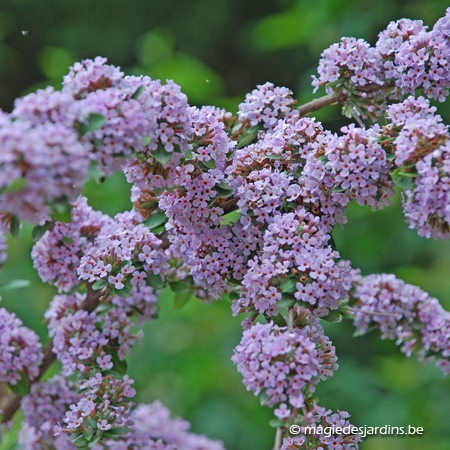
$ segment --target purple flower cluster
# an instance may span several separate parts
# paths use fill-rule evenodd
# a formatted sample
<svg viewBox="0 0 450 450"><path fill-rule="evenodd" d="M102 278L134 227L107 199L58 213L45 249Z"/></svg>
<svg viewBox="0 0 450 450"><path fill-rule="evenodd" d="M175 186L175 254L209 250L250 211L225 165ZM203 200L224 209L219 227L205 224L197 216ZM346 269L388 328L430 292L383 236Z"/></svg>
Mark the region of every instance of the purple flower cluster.
<svg viewBox="0 0 450 450"><path fill-rule="evenodd" d="M106 440L114 435L114 431L130 425L130 409L133 404L129 399L135 396L137 392L130 386L135 382L126 375L121 379L114 379L112 375L102 376L100 372L80 383L79 401L70 405L70 411L66 412L63 421L67 424L64 431L78 435L74 442L78 448L84 441L86 445L92 440ZM58 425L55 430L55 435L59 435L63 429Z"/></svg>
<svg viewBox="0 0 450 450"><path fill-rule="evenodd" d="M127 90L131 93L143 88L137 100L146 114L149 131L143 134L143 148L136 148L136 157L128 162L124 170L128 181L134 183L142 189L147 186L151 189L157 188L172 187L175 175L174 170L181 162L184 156L192 147L190 142L192 134L191 121L192 108L189 107L186 95L182 93L179 86L170 80L163 86L159 80L152 80L148 77L126 77L121 88Z"/></svg>
<svg viewBox="0 0 450 450"><path fill-rule="evenodd" d="M31 253L34 266L43 282L51 282L57 287L59 292L71 292L79 283L77 272L81 258L91 247L100 230L112 223L112 218L98 211L94 211L88 204L86 197L80 197L71 203L71 223L57 222L48 230L34 246Z"/></svg>
<svg viewBox="0 0 450 450"><path fill-rule="evenodd" d="M305 396L310 392L314 392L315 386L320 380L324 380L333 375L333 371L337 369L335 350L328 338L324 336L323 331L317 320L312 319L308 325L303 328L295 328L292 333L271 323L263 324L258 323L243 332L242 340L235 350L232 360L237 366L237 370L243 375L247 390L252 390L256 395L260 394L264 395L264 403L271 407L278 406L274 411L276 416L280 419L288 418L292 413L290 407L296 410L305 406Z"/></svg>
<svg viewBox="0 0 450 450"><path fill-rule="evenodd" d="M7 259L7 245L4 227L3 227L1 221L0 223L0 268L1 268Z"/></svg>
<svg viewBox="0 0 450 450"><path fill-rule="evenodd" d="M190 427L190 423L179 418L174 419L170 418L170 411L160 401L156 400L151 404L139 404L136 409L132 411L130 418L134 423L131 427L132 431L122 437L121 442L108 442L109 449L114 450L148 450L152 449L159 450L224 450L222 442L209 439L203 435L198 435L188 431Z"/></svg>
<svg viewBox="0 0 450 450"><path fill-rule="evenodd" d="M61 421L69 407L70 404L77 402L78 397L76 393L74 384L67 379L56 374L54 377L43 382L33 384L29 394L22 398L21 405L24 415L24 421L21 429L19 433L19 443L24 450L39 450L49 448L56 448L59 450L71 450L76 448L74 445L66 441L65 436L53 437L53 428Z"/></svg>
<svg viewBox="0 0 450 450"><path fill-rule="evenodd" d="M350 200L356 200L359 205L369 204L373 210L380 209L391 201L388 199L395 195L394 186L390 179L391 164L386 158L386 153L376 141L380 132L377 126L369 130L362 128L356 128L353 124L340 130L345 134L338 139L336 148L328 147L325 156L327 161L325 167L332 180L324 180L328 186L332 185L334 191L341 192Z"/></svg>
<svg viewBox="0 0 450 450"><path fill-rule="evenodd" d="M0 308L0 382L5 381L14 385L23 377L29 380L35 379L39 372L39 366L43 356L39 339L36 333L23 325L22 321L16 317L14 313L10 313L4 308Z"/></svg>
<svg viewBox="0 0 450 450"><path fill-rule="evenodd" d="M318 69L319 79L313 75L313 80L314 92L316 92L320 85L327 83L326 92L331 93L338 87L351 89L352 86L362 87L372 83L383 84L383 80L380 76L380 68L381 58L378 52L366 42L362 39L356 39L352 37L343 37L339 44L333 44L321 54Z"/></svg>
<svg viewBox="0 0 450 450"><path fill-rule="evenodd" d="M409 356L414 352L418 354L421 360L427 361L437 356L438 360L436 364L446 375L450 375L450 313L444 310L437 299L431 297L419 288L398 279L393 275L383 274L379 275L370 275L364 278L355 275L355 289L351 296L356 300L354 324L360 334L364 333L372 327L380 328L382 339L389 338L401 346L401 351Z"/></svg>
<svg viewBox="0 0 450 450"><path fill-rule="evenodd" d="M346 411L339 411L334 413L330 410L314 405L312 409L307 412L302 419L303 426L300 427L300 434L294 437L288 436L284 438L281 450L298 450L302 449L321 450L359 450L358 442L361 442L361 437L358 433L357 428L347 420L350 416Z"/></svg>
<svg viewBox="0 0 450 450"><path fill-rule="evenodd" d="M241 311L257 311L263 314L278 315L277 302L283 298L283 293L294 294L295 299L306 305L310 305L314 315L321 317L327 315L330 309L338 309L340 299L346 298L347 292L351 287L350 268L348 262L335 263L335 259L339 258L339 254L328 245L329 236L318 218L300 208L294 212L276 216L264 234L261 254L248 262L248 270L242 282L244 289L240 299L233 301L233 314L237 315ZM293 298L291 294L287 298Z"/></svg>
<svg viewBox="0 0 450 450"><path fill-rule="evenodd" d="M0 113L3 117L0 121L0 143L2 150L0 157L0 208L20 218L36 223L52 213L52 204L62 198L73 198L74 194L79 190L88 173L90 146L80 142L78 133L73 129L68 127L61 123L46 122L35 126L32 122L25 120L13 120L4 113Z"/></svg>
<svg viewBox="0 0 450 450"><path fill-rule="evenodd" d="M417 99L410 97L401 104L391 106L387 112L392 123L389 127L385 127L385 134L392 137L392 152L395 156L395 164L400 167L393 174L394 181L406 189L403 204L405 214L409 221L410 227L418 229L419 235L428 237L432 236L436 239L450 239L450 199L449 195L450 187L450 134L447 127L443 124L440 116L434 114L436 108L430 106L429 101L421 97Z"/></svg>
<svg viewBox="0 0 450 450"><path fill-rule="evenodd" d="M111 306L100 312L94 311L88 312L79 308L87 296L78 294L72 295L57 295L52 301L44 317L49 321L49 334L53 339L53 351L62 365L62 373L67 376L71 375L77 371L85 374L92 370L105 371L113 368L112 354L116 354L122 361L136 340L140 338L141 333L133 334L131 318L132 309L116 305ZM154 314L156 314L156 296L154 296ZM125 299L120 299L123 303Z"/></svg>
<svg viewBox="0 0 450 450"><path fill-rule="evenodd" d="M230 226L220 226L227 196L232 195L232 191L226 182L227 178L224 173L226 157L235 147L224 130L224 124L218 118L218 113L214 109L206 107L192 112L195 146L192 153L193 158L177 168L174 182L177 188L171 192L166 191L160 196L159 206L169 219L166 229L168 230L173 255L182 258L191 268L190 272L197 284L207 283L213 297L219 297L226 289L225 280L231 275L240 279L238 272L242 267L235 250L239 248L238 241L233 242Z"/></svg>
<svg viewBox="0 0 450 450"><path fill-rule="evenodd" d="M251 126L262 124L265 129L271 130L277 125L278 119L285 118L292 118L299 115L299 112L293 109L296 102L292 97L292 92L288 89L284 87L276 87L270 82L258 86L250 93L246 94L245 101L239 105L239 118L241 122L250 121Z"/></svg>

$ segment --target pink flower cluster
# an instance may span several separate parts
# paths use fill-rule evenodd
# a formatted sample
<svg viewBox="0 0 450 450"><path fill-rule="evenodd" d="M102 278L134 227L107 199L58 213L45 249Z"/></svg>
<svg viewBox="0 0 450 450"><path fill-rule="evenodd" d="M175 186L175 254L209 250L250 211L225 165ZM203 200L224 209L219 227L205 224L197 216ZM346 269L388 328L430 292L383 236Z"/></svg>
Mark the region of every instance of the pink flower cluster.
<svg viewBox="0 0 450 450"><path fill-rule="evenodd" d="M39 372L39 366L43 357L38 337L36 333L23 325L22 321L16 317L14 313L10 313L4 308L0 308L0 382L7 382L14 385L23 377L29 380L35 379Z"/></svg>
<svg viewBox="0 0 450 450"><path fill-rule="evenodd" d="M359 333L364 333L372 327L380 328L382 339L389 338L401 346L401 351L409 356L414 352L418 354L421 360L427 361L437 358L436 364L446 375L450 375L450 313L444 310L437 299L431 297L419 288L398 279L393 275L383 274L379 275L370 275L364 278L356 276L354 281L355 289L351 296L356 302L354 324Z"/></svg>
<svg viewBox="0 0 450 450"><path fill-rule="evenodd" d="M324 380L333 375L333 371L338 368L335 350L328 338L324 335L323 330L316 320L311 318L310 323L303 328L296 328L290 332L271 323L263 324L258 323L244 331L241 342L236 348L232 360L237 365L237 369L244 377L243 381L248 390L252 390L257 395L263 395L264 403L271 407L278 405L274 413L280 420L289 417L292 412L290 408L297 410L305 405L305 397L310 392L314 392L315 386L320 380Z"/></svg>

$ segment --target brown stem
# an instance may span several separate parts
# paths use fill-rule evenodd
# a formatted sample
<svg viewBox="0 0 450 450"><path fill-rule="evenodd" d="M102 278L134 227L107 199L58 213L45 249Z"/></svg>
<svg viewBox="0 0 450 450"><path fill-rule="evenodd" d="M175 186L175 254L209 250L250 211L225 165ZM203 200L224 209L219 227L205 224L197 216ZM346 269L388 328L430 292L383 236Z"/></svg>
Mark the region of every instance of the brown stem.
<svg viewBox="0 0 450 450"><path fill-rule="evenodd" d="M317 99L315 99L305 104L296 108L299 110L301 117L323 108L340 102L340 103L344 102L347 98L347 94L340 92L335 92L335 93L327 95ZM376 84L370 84L366 86L359 88L358 92L371 93L383 90L384 91L394 86L395 85L391 83L387 83L382 85Z"/></svg>
<svg viewBox="0 0 450 450"><path fill-rule="evenodd" d="M283 430L281 427L278 427L276 431L275 441L274 445L273 450L280 450L282 444L282 440Z"/></svg>

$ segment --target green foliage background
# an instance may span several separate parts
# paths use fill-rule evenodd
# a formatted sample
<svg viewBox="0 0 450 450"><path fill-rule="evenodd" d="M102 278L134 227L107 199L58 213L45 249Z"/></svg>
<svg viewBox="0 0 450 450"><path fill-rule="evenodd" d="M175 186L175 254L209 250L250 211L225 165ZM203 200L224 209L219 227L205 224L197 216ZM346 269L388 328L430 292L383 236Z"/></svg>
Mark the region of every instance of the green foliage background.
<svg viewBox="0 0 450 450"><path fill-rule="evenodd" d="M443 15L447 6L443 0L416 1L300 0L158 0L154 1L136 0L2 0L0 7L0 107L9 112L16 97L48 85L60 86L63 76L75 61L102 55L129 74L145 74L162 79L171 78L181 85L193 105L214 104L235 112L244 95L258 84L268 81L291 88L300 104L313 98L310 82L322 50L343 36L361 37L374 44L377 35L390 21L402 18L421 19L430 26ZM229 359L240 338L240 318L232 318L229 304L225 299L208 306L194 299L180 311L172 309L173 292L162 293L160 318L144 327L145 335L142 346L136 346L128 358L131 377L136 379L139 401L150 402L158 398L172 410L172 414L190 420L193 431L223 440L229 450L256 450L272 448L274 432L268 425L273 413L247 391ZM351 323L324 324L338 352L340 368L330 380L319 385L317 392L323 406L350 411L357 426L421 426L426 431L422 437L370 437L360 446L364 450L413 450L427 448L442 450L449 449L450 384L433 365L425 366L413 359L406 359L392 342L380 341L377 332L353 340ZM400 192L391 206L373 214L368 208L351 205L348 212L349 224L334 233L339 252L365 274L381 272L394 273L408 282L418 285L439 299L450 310L450 247L448 242L433 242L417 236L403 221ZM16 313L29 326L38 331L44 344L48 340L42 316L56 290L41 283L30 262L31 228L24 224L18 243L10 242L10 256L0 276L0 281L27 277L33 286L17 291L4 291L1 305ZM129 186L121 175L116 175L100 185L90 182L84 192L94 207L110 214L130 208ZM346 123L336 105L316 114L334 132ZM9 433L0 444L0 450L14 449L14 433ZM450 108L448 103L437 106L446 123L450 122Z"/></svg>

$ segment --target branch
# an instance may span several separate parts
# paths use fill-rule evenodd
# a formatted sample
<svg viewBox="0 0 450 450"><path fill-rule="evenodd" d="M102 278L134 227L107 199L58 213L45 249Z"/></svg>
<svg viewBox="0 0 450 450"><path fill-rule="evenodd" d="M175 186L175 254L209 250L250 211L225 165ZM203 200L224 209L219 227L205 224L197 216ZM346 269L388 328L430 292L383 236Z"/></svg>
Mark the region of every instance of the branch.
<svg viewBox="0 0 450 450"><path fill-rule="evenodd" d="M311 101L296 108L299 110L301 117L323 108L337 103L343 103L347 98L348 94L345 94L340 91L333 93ZM384 91L392 87L394 87L394 83L386 83L382 85L376 84L370 84L361 88L357 89L357 92L371 93L383 90Z"/></svg>

